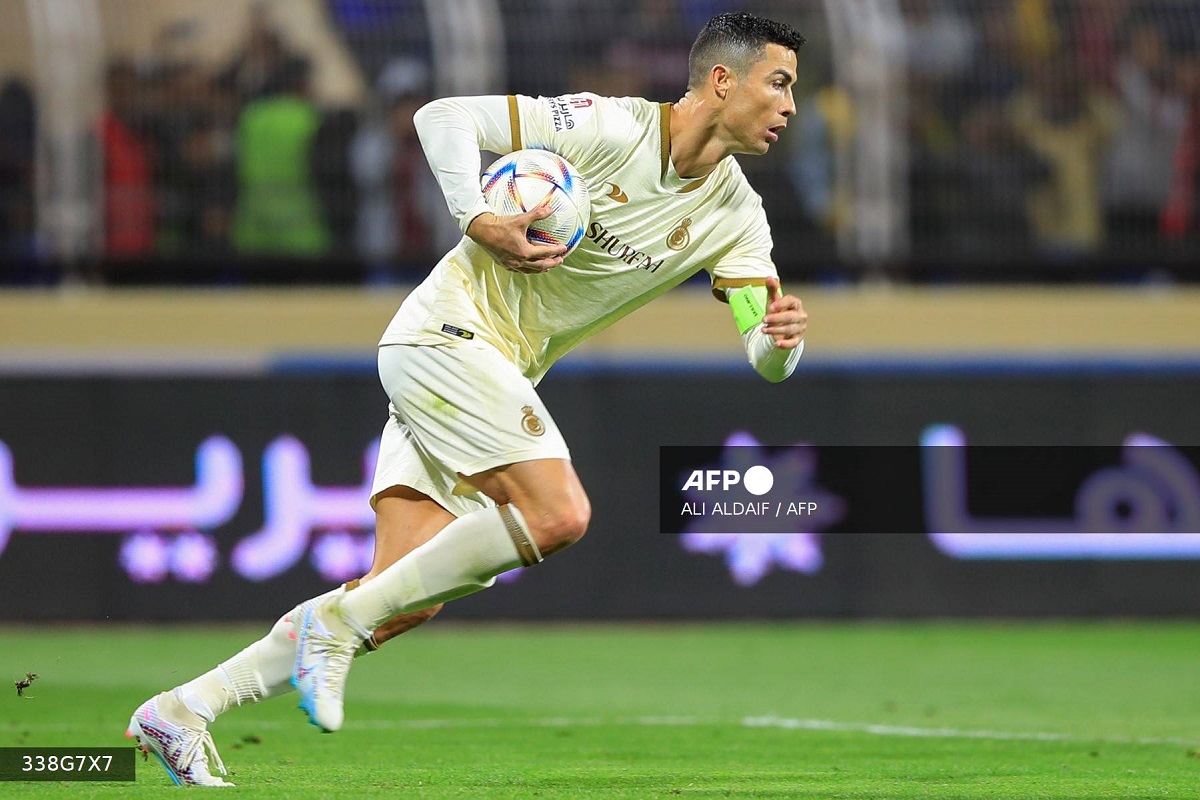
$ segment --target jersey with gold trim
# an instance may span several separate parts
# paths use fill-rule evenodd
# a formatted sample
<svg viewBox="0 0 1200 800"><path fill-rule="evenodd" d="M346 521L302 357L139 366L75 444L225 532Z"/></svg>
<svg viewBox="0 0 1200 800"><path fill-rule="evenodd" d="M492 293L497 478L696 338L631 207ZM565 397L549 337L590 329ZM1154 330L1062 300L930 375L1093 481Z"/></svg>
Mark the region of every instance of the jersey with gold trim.
<svg viewBox="0 0 1200 800"><path fill-rule="evenodd" d="M593 209L581 245L558 267L545 274L520 274L503 269L480 247L465 236L403 304L381 338L380 344L434 344L476 336L500 349L535 383L560 358L584 340L705 268L710 272L717 297L724 298L724 287L758 283L777 274L771 258L772 240L759 195L752 189L734 158L728 156L705 179L680 178L670 160L670 106L635 98L606 98L588 93L547 98L455 98L456 106L472 118L480 148L501 154L524 148L546 148L563 156L577 168L589 188ZM497 102L508 102L507 120L496 113Z"/></svg>

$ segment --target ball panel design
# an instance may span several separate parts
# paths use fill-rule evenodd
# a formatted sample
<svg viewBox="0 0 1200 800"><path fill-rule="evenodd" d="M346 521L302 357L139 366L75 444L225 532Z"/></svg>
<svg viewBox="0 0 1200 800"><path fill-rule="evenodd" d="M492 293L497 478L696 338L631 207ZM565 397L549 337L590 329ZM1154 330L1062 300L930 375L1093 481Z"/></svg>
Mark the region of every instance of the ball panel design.
<svg viewBox="0 0 1200 800"><path fill-rule="evenodd" d="M488 167L481 179L481 185L487 202L498 215L513 215L522 213L543 204L548 204L553 211L549 217L534 222L527 231L527 238L533 243L566 246L569 252L579 245L590 217L590 200L585 183L575 168L560 156L550 151L530 149L517 151L504 156Z"/></svg>

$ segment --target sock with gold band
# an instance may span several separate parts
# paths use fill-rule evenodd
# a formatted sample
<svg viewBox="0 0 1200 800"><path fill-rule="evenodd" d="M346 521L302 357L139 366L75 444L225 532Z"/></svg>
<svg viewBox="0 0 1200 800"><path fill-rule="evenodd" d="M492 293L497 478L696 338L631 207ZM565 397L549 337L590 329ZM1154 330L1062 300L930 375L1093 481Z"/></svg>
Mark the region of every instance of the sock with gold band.
<svg viewBox="0 0 1200 800"><path fill-rule="evenodd" d="M449 524L429 541L412 551L373 579L337 599L338 614L356 635L366 640L382 624L396 614L419 610L472 593L492 584L496 575L519 566L529 566L540 562L542 557L519 509L510 504L466 514Z"/></svg>

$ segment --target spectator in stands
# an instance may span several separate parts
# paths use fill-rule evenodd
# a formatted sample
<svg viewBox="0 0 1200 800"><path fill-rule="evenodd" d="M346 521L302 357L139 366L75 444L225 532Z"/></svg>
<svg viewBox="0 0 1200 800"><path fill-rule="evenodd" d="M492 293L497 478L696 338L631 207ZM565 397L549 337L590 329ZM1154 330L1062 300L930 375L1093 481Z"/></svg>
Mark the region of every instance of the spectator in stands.
<svg viewBox="0 0 1200 800"><path fill-rule="evenodd" d="M351 162L351 148L359 127L359 113L349 108L337 108L324 112L311 149L310 165L313 182L316 188L322 215L329 229L333 252L340 254L352 253L355 246L355 234L358 205L357 188Z"/></svg>
<svg viewBox="0 0 1200 800"><path fill-rule="evenodd" d="M977 103L960 121L959 132L960 147L942 177L948 190L948 222L944 244L951 252L976 258L992 256L998 259L1010 259L1027 253L1032 241L1026 203L1031 190L1049 180L1049 165L1014 135L1000 101Z"/></svg>
<svg viewBox="0 0 1200 800"><path fill-rule="evenodd" d="M947 190L945 170L955 150L954 111L949 89L957 85L970 64L975 35L969 24L941 0L902 0L900 6L904 21L904 61L906 68L906 116L909 139L909 209L913 244L919 248L941 238L946 230L948 211L946 202Z"/></svg>
<svg viewBox="0 0 1200 800"><path fill-rule="evenodd" d="M36 136L36 112L32 93L24 83L16 79L7 79L0 90L0 261L4 266L0 273L0 282L26 282L38 278L33 265L35 224L34 185L34 160Z"/></svg>
<svg viewBox="0 0 1200 800"><path fill-rule="evenodd" d="M912 204L914 240L921 245L922 234L935 239L924 243L977 259L986 253L1004 257L1027 248L1030 238L1024 203L1034 177L1045 180L1044 164L1013 136L1002 109L1023 82L1022 49L1018 32L1018 18L1012 3L975 7L977 31L970 61L957 80L947 81L942 99L947 111L944 121L950 130L944 136L951 145L929 164L915 163L913 182L919 189ZM920 214L937 213L937 221L926 234Z"/></svg>
<svg viewBox="0 0 1200 800"><path fill-rule="evenodd" d="M156 206L153 169L154 155L146 133L144 109L139 105L140 86L136 71L129 62L119 61L109 66L106 79L107 105L99 118L98 135L103 155L104 185L105 255L121 259L146 256L155 248L155 222Z"/></svg>
<svg viewBox="0 0 1200 800"><path fill-rule="evenodd" d="M420 280L427 272L430 258L452 246L462 235L445 210L441 192L427 164L413 124L413 113L431 98L429 69L420 61L403 57L392 60L383 70L376 84L377 105L355 137L351 147L351 164L361 200L358 210L357 229L358 250L367 263L368 280L375 283Z"/></svg>
<svg viewBox="0 0 1200 800"><path fill-rule="evenodd" d="M1195 53L1200 45L1200 7L1195 0L1135 0L1133 12L1138 14L1144 19L1155 20L1166 35L1170 49L1176 53L1182 54Z"/></svg>
<svg viewBox="0 0 1200 800"><path fill-rule="evenodd" d="M1056 17L1054 0L1012 0L1011 5L1018 46L1023 63L1036 64L1050 58L1060 50L1062 37L1059 23Z"/></svg>
<svg viewBox="0 0 1200 800"><path fill-rule="evenodd" d="M179 187L183 204L179 217L180 252L191 258L208 259L225 255L229 253L234 203L236 199L236 179L231 136L215 114L204 114L197 117L184 135L177 166Z"/></svg>
<svg viewBox="0 0 1200 800"><path fill-rule="evenodd" d="M278 76L278 92L246 105L238 123L237 148L238 196L233 243L241 253L287 257L317 257L326 253L330 245L330 233L321 212L310 164L313 144L321 119L319 112L309 97L310 63L297 57L288 62Z"/></svg>
<svg viewBox="0 0 1200 800"><path fill-rule="evenodd" d="M425 10L426 0L325 0L332 25L346 44L348 52L356 61L370 84L377 85L383 72L398 52L427 64L432 56L430 41L430 27ZM506 38L512 31L505 31Z"/></svg>
<svg viewBox="0 0 1200 800"><path fill-rule="evenodd" d="M1050 177L1029 194L1027 210L1036 241L1043 251L1054 256L1073 256L1095 251L1105 236L1100 186L1102 164L1106 147L1118 122L1118 112L1111 98L1083 87L1069 57L1061 56L1043 62L1034 74L1031 85L1013 96L1009 109L1013 128L1021 141L1047 163Z"/></svg>
<svg viewBox="0 0 1200 800"><path fill-rule="evenodd" d="M551 96L570 91L593 91L606 94L614 83L604 71L606 67L602 55L612 40L629 32L622 15L626 9L609 3L597 3L590 0L557 0L551 3L532 3L527 0L497 0L506 25L505 34L508 85L511 91L531 96ZM625 82L619 89L636 88ZM546 36L544 31L554 31L554 36ZM623 81L624 74L615 77Z"/></svg>
<svg viewBox="0 0 1200 800"><path fill-rule="evenodd" d="M694 36L700 31L708 19L720 13L743 11L747 10L745 0L679 0L681 14L686 28ZM807 6L822 3L824 0L790 0L789 4L780 4L776 10L782 15L788 15Z"/></svg>
<svg viewBox="0 0 1200 800"><path fill-rule="evenodd" d="M233 92L241 103L249 102L263 97L274 90L278 83L280 73L288 68L289 61L295 58L288 50L282 37L274 27L264 3L257 3L251 8L248 32L245 43L221 73L219 79L223 87Z"/></svg>
<svg viewBox="0 0 1200 800"><path fill-rule="evenodd" d="M820 235L830 247L836 234L850 222L851 211L846 182L838 183L838 165L848 163L855 135L853 100L845 89L830 80L799 105L794 126L798 128L790 146L791 155L787 169L811 236Z"/></svg>
<svg viewBox="0 0 1200 800"><path fill-rule="evenodd" d="M951 90L965 105L961 112L969 113L976 103L990 105L1008 98L1022 83L1022 72L1013 16L1009 10L1001 8L988 8L982 12L977 46L973 54L970 65L964 70L960 83Z"/></svg>
<svg viewBox="0 0 1200 800"><path fill-rule="evenodd" d="M1176 84L1180 93L1188 102L1188 117L1173 155L1173 169L1168 194L1160 220L1160 230L1164 238L1173 242L1188 240L1200 243L1200 53L1190 51L1181 58L1176 69Z"/></svg>
<svg viewBox="0 0 1200 800"><path fill-rule="evenodd" d="M209 133L214 126L219 102L214 80L198 62L161 62L157 65L150 80L142 82L153 88L143 94L147 109L147 125L154 142L157 207L157 248L163 255L182 253L193 255L195 242L188 227L194 224L198 204L205 204L211 200L208 182L218 182L226 176L221 169L232 164L220 164L203 152L210 141ZM194 173L195 169L213 170L210 177Z"/></svg>
<svg viewBox="0 0 1200 800"><path fill-rule="evenodd" d="M681 13L679 0L636 0L628 14L622 17L627 21L623 34L607 43L604 61L605 69L615 71L630 71L640 77L640 95L652 100L666 101L675 99L688 80L687 70L688 56L696 32L687 28Z"/></svg>
<svg viewBox="0 0 1200 800"><path fill-rule="evenodd" d="M1071 43L1082 79L1085 83L1112 89L1119 42L1130 27L1131 12L1138 6L1145 6L1144 0L1073 0L1058 4L1060 23Z"/></svg>
<svg viewBox="0 0 1200 800"><path fill-rule="evenodd" d="M970 64L976 36L969 23L942 0L902 0L901 7L904 15L906 56L910 77L925 81L946 81L961 75Z"/></svg>
<svg viewBox="0 0 1200 800"><path fill-rule="evenodd" d="M1142 241L1154 236L1171 181L1173 161L1188 114L1187 102L1177 89L1174 63L1163 33L1156 23L1144 20L1128 31L1128 41L1116 66L1115 86L1122 109L1122 124L1116 133L1109 159L1105 194L1110 229Z"/></svg>

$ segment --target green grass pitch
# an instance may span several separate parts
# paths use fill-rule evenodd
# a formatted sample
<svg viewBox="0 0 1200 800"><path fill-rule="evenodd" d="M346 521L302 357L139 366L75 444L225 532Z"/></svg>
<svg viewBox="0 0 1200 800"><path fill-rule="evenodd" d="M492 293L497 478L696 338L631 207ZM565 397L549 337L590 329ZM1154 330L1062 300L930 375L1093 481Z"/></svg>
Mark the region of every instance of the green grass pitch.
<svg viewBox="0 0 1200 800"><path fill-rule="evenodd" d="M672 798L677 797L900 798L1192 798L1200 796L1200 625L1192 623L843 623L683 625L477 626L436 622L355 663L348 688L346 728L334 735L320 734L295 706L295 694L229 712L211 730L237 788L226 791L245 798ZM130 712L144 698L209 668L260 634L261 627L6 627L0 627L0 679L15 681L31 670L41 676L19 699L11 682L0 696L0 746L127 746L122 734ZM0 783L0 798L159 798L177 791L157 763L138 760L137 783Z"/></svg>

